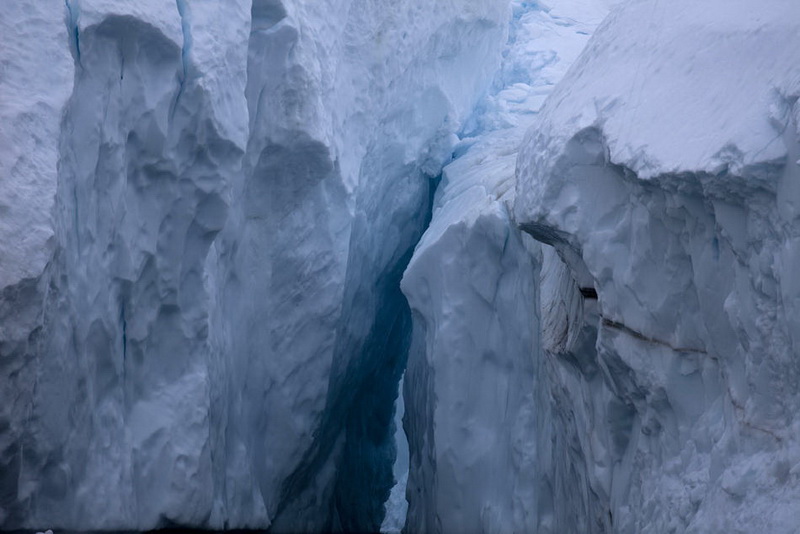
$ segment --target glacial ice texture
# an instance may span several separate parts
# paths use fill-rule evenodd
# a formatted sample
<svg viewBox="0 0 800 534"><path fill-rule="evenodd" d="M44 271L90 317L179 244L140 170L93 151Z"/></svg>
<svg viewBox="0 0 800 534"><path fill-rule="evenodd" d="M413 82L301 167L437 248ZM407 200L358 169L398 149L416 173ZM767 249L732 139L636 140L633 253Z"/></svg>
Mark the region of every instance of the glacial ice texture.
<svg viewBox="0 0 800 534"><path fill-rule="evenodd" d="M517 167L515 218L533 237L554 247L546 253L541 288L543 353L537 426L540 532L797 532L800 509L800 389L800 284L800 105L800 4L772 1L757 4L738 2L632 1L613 11L543 107L523 145ZM582 289L596 289L597 300L582 297Z"/></svg>
<svg viewBox="0 0 800 534"><path fill-rule="evenodd" d="M609 2L564 0L542 3L514 1L508 41L492 90L479 104L461 135L454 161L446 166L436 194L432 222L419 243L401 284L414 313L414 334L405 382L406 424L410 447L408 532L536 532L540 521L537 500L543 494L537 486L537 431L541 353L539 298L541 246L520 230L513 217L515 169L519 145L547 95L572 64L609 8Z"/></svg>
<svg viewBox="0 0 800 534"><path fill-rule="evenodd" d="M508 7L506 1L328 1L234 0L222 2L176 1L51 0L5 6L0 18L3 40L0 85L0 236L3 248L0 268L0 528L145 529L174 525L214 528L271 528L274 532L330 529L377 530L393 480L393 404L410 337L410 315L398 280L428 219L431 181L452 151L453 136L491 81L507 31Z"/></svg>
<svg viewBox="0 0 800 534"><path fill-rule="evenodd" d="M259 528L280 532L396 529L405 521L408 532L763 532L795 533L800 512L800 367L800 3L778 0L626 1L590 37L614 0L485 0L175 0L45 0L4 5L0 15L0 520L0 529L142 530L160 527ZM406 361L403 423L409 439L408 469L396 448L398 386ZM404 479L409 517L402 517Z"/></svg>

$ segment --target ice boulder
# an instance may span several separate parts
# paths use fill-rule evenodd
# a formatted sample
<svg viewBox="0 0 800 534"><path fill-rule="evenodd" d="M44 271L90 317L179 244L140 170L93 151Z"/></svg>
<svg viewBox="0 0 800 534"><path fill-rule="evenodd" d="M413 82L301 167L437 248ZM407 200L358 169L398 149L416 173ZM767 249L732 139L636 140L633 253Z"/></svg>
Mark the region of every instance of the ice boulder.
<svg viewBox="0 0 800 534"><path fill-rule="evenodd" d="M436 193L431 224L418 244L401 283L413 311L414 334L405 382L406 424L410 447L408 487L409 510L406 527L409 532L536 532L540 523L547 520L550 503L538 504L549 493L541 490L537 468L540 448L548 450L549 444L538 439L538 430L552 423L540 406L549 406L549 390L538 387L543 364L540 330L540 292L541 246L521 231L513 215L517 152L525 133L548 94L567 71L612 3L602 0L531 2L514 0L508 40L491 94L482 100L462 133L453 162L446 166Z"/></svg>
<svg viewBox="0 0 800 534"><path fill-rule="evenodd" d="M415 532L533 532L535 527L534 490L536 484L533 477L535 452L534 354L538 353L538 246L510 221L507 195L512 193L516 144L502 138L481 140L480 147L493 155L482 162L487 153L476 148L446 167L432 222L421 240L401 283L414 314L413 340L405 379L406 423L411 458L408 482L409 509L406 529Z"/></svg>

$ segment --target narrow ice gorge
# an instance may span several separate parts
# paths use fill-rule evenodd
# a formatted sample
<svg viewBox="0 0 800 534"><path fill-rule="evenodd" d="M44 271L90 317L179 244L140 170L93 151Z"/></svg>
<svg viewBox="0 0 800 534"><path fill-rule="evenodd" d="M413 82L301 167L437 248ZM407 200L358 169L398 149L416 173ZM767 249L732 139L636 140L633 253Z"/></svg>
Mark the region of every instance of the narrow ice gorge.
<svg viewBox="0 0 800 534"><path fill-rule="evenodd" d="M0 530L142 531L155 528L254 529L276 532L399 532L523 532L527 533L752 532L797 533L800 511L800 171L800 5L790 1L691 0L175 0L47 0L9 4L0 14L0 449Z"/></svg>
<svg viewBox="0 0 800 534"><path fill-rule="evenodd" d="M453 137L491 81L507 31L508 7L506 1L292 1L143 1L69 0L10 5L0 16L3 37L0 112L2 118L0 357L3 379L0 412L0 528L147 529L172 525L211 528L269 528L274 531L377 530L392 483L393 409L411 326L398 281L427 220L430 184L452 152Z"/></svg>

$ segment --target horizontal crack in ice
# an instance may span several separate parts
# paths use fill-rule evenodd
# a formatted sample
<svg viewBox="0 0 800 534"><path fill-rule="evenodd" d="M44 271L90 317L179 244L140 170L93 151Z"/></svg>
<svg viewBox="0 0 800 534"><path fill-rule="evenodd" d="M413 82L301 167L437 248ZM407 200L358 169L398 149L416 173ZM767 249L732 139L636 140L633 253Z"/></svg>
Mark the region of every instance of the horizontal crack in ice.
<svg viewBox="0 0 800 534"><path fill-rule="evenodd" d="M602 324L607 327L619 330L637 339L664 346L676 352L687 353L708 354L708 352L704 350L687 347L675 347L665 341L647 336L619 322L603 317L602 318Z"/></svg>

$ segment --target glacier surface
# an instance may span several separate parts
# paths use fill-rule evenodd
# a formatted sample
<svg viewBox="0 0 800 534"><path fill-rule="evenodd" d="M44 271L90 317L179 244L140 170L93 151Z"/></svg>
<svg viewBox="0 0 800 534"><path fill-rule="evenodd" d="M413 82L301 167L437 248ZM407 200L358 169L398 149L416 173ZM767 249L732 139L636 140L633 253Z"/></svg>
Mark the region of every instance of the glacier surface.
<svg viewBox="0 0 800 534"><path fill-rule="evenodd" d="M530 0L175 0L47 0L6 5L0 13L0 370L0 530L138 531L158 528L263 529L273 532L344 531L594 533L797 533L800 503L800 103L800 4L784 1Z"/></svg>

